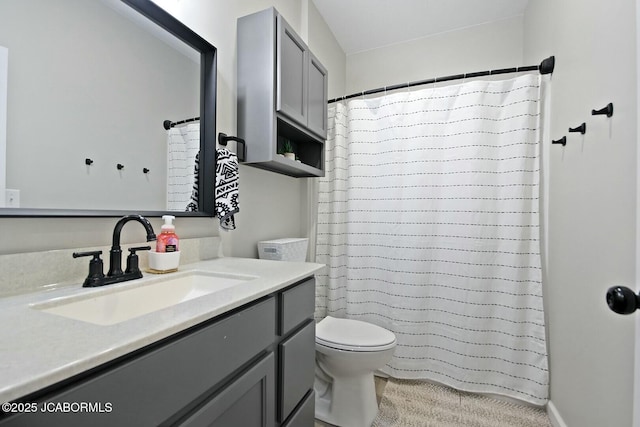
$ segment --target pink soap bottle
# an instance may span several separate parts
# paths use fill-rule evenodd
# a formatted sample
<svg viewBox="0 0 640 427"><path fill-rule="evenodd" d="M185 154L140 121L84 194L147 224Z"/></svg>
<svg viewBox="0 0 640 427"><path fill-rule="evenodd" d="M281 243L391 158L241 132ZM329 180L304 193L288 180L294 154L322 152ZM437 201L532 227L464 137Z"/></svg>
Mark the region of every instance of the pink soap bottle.
<svg viewBox="0 0 640 427"><path fill-rule="evenodd" d="M156 248L156 252L162 253L169 252L175 252L179 251L179 239L175 232L175 226L173 225L173 221L176 217L169 215L165 215L161 218L165 221L161 228L161 234L157 237Z"/></svg>

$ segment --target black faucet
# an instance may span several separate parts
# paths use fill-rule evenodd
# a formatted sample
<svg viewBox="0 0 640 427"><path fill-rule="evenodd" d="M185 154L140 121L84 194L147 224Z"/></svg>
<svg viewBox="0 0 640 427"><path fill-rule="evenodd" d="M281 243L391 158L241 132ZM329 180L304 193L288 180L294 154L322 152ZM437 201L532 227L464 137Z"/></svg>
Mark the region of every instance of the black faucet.
<svg viewBox="0 0 640 427"><path fill-rule="evenodd" d="M156 236L150 222L144 217L140 215L129 215L121 218L115 225L113 233L112 246L110 250L110 267L106 277L116 277L124 274L121 268L122 258L122 251L120 245L120 235L124 224L132 220L140 222L145 228L147 235L146 237L147 241L152 241L156 240Z"/></svg>
<svg viewBox="0 0 640 427"><path fill-rule="evenodd" d="M140 215L129 215L121 218L116 224L114 228L112 246L110 250L110 267L106 277L103 273L103 263L100 257L102 251L85 252L72 254L74 258L85 256L93 256L89 268L89 274L82 287L93 287L106 285L141 278L142 274L138 266L138 257L135 251L142 250L150 250L150 246L130 248L130 254L127 258L127 268L123 273L122 268L122 251L120 245L120 235L124 224L132 220L140 222L145 228L147 234L146 238L148 242L156 240L156 236L150 222L144 217Z"/></svg>

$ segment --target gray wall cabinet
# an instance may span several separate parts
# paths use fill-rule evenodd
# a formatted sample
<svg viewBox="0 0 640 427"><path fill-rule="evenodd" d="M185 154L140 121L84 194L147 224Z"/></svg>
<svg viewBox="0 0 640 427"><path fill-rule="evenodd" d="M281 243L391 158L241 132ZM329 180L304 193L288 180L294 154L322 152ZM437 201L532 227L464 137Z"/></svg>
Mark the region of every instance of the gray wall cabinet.
<svg viewBox="0 0 640 427"><path fill-rule="evenodd" d="M111 409L100 412L36 412L0 417L0 426L113 426L117 425L156 426L177 426L312 427L314 415L315 324L313 320L315 279L309 278L281 291L199 325L112 362L17 401L55 404L59 402L92 402L111 405Z"/></svg>
<svg viewBox="0 0 640 427"><path fill-rule="evenodd" d="M317 58L312 54L307 46L275 8L270 8L263 11L240 18L237 25L238 63L237 89L238 93L238 135L245 139L247 147L246 164L298 177L324 175L324 143L327 132L327 106L328 76L327 71ZM293 147L298 160L291 160L280 155L287 140Z"/></svg>

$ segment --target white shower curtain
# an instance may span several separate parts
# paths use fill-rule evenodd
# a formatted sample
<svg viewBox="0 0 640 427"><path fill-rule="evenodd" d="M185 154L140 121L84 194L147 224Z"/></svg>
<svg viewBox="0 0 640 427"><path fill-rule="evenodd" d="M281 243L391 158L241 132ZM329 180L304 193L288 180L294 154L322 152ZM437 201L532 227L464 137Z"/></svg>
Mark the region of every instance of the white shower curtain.
<svg viewBox="0 0 640 427"><path fill-rule="evenodd" d="M199 123L194 123L183 126L170 128L167 132L167 210L176 211L185 211L190 202L195 180L195 160L200 148L200 127Z"/></svg>
<svg viewBox="0 0 640 427"><path fill-rule="evenodd" d="M425 378L468 391L500 394L541 405L548 400L548 372L541 281L539 209L540 75L526 75L505 81L481 81L393 94L374 99L357 99L329 106L330 127L326 150L326 176L319 181L318 225L316 262L328 264L326 274L318 276L316 318L328 315L364 320L386 327L396 334L398 342L393 358L382 370L396 378Z"/></svg>

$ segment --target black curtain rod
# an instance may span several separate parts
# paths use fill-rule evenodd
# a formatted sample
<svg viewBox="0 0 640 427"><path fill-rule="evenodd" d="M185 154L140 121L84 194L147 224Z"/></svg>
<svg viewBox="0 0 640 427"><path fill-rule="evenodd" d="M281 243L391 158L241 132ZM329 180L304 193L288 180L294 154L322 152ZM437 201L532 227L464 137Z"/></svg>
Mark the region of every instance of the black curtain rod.
<svg viewBox="0 0 640 427"><path fill-rule="evenodd" d="M555 66L555 56L550 56L542 61L539 65L517 67L468 73L439 77L389 86L368 90L329 100L328 104L343 100L368 95L394 90L416 86L441 82L492 75L531 71L538 71L542 74L551 74Z"/></svg>
<svg viewBox="0 0 640 427"><path fill-rule="evenodd" d="M163 126L165 130L168 130L173 127L177 125L183 124L200 120L200 117L192 117L194 118L185 119L180 121L174 122L170 120L164 120L163 122Z"/></svg>

